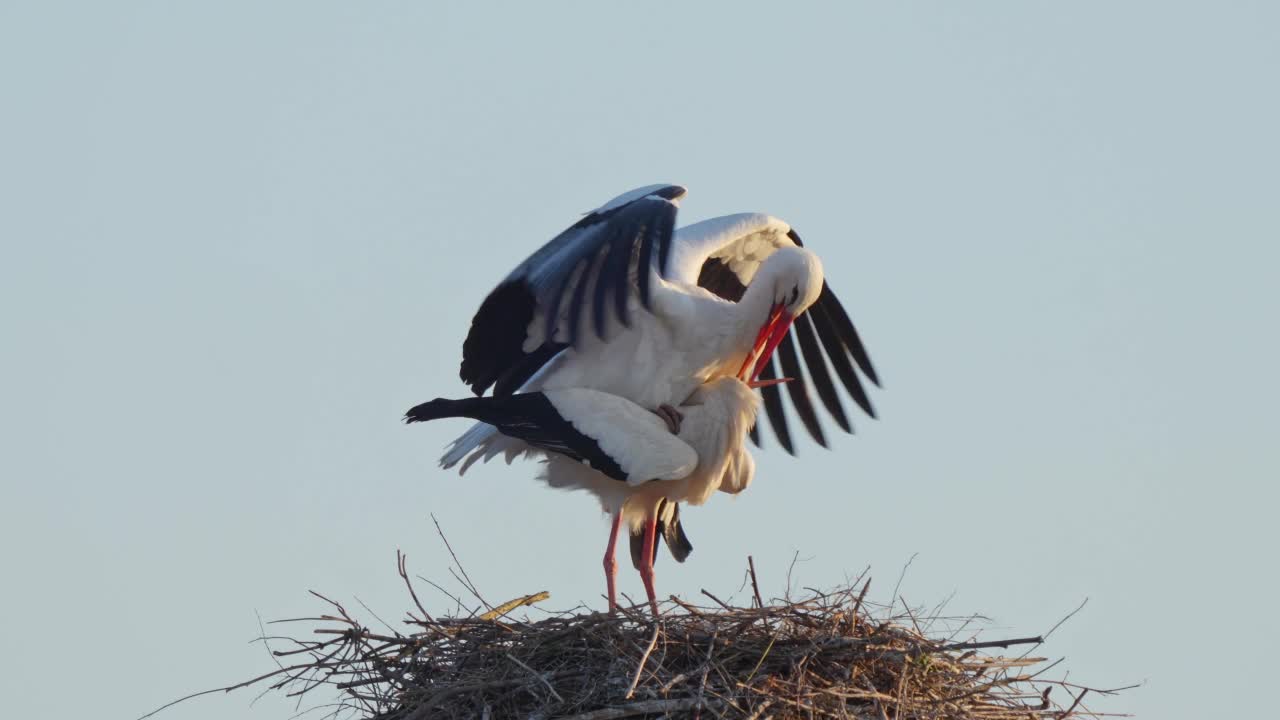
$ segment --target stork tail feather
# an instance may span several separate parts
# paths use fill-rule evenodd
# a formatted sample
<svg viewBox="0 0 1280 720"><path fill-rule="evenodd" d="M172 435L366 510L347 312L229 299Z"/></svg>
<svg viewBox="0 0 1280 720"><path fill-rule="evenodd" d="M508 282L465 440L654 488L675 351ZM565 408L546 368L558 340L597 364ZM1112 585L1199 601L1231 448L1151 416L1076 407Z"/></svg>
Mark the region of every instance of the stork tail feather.
<svg viewBox="0 0 1280 720"><path fill-rule="evenodd" d="M657 532L676 561L683 563L694 549L684 531L679 516L679 504L673 504L669 517L665 511L669 501L662 500L658 511ZM630 531L629 542L633 566L639 570L643 553L644 535L643 527ZM656 563L658 547L655 542L653 559Z"/></svg>
<svg viewBox="0 0 1280 720"><path fill-rule="evenodd" d="M687 559L693 548L684 531L679 516L677 504L671 519L660 528L664 541L675 560L682 563Z"/></svg>

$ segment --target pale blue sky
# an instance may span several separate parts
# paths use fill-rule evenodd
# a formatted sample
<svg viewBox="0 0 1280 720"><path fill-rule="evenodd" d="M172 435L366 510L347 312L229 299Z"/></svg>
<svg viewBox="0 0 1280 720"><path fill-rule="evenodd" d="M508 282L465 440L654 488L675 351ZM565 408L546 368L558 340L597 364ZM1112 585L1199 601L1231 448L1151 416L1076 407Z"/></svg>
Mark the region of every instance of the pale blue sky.
<svg viewBox="0 0 1280 720"><path fill-rule="evenodd" d="M823 258L886 383L873 397L882 414L825 451L805 441L799 459L764 451L750 492L686 513L695 552L685 565L659 561L659 592L733 594L750 552L769 591L778 592L794 552L798 585L830 586L870 565L877 597L886 599L904 562L918 552L901 590L913 602L992 616L997 636L1041 633L1085 598L1091 601L1044 649L1091 685L1148 684L1099 708L1165 719L1264 715L1280 625L1276 617L1277 388L1280 237L1280 11L1273 2L914 3L521 4L441 8L429 3L0 3L0 321L3 332L0 535L6 714L134 717L171 698L268 670L255 619L314 613L307 588L364 601L389 618L407 606L392 565L399 546L416 572L447 579L448 559L427 518L436 513L480 586L493 600L548 589L556 606L601 602L600 557L608 529L589 497L554 493L532 482L532 465L482 467L462 480L434 468L440 449L463 423L406 428L397 420L416 401L465 392L455 375L469 315L499 276L583 211L632 186L671 181L691 187L682 219L758 210L788 219ZM293 705L249 692L204 698L168 711L169 719L285 718ZM643 593L629 570L620 588Z"/></svg>

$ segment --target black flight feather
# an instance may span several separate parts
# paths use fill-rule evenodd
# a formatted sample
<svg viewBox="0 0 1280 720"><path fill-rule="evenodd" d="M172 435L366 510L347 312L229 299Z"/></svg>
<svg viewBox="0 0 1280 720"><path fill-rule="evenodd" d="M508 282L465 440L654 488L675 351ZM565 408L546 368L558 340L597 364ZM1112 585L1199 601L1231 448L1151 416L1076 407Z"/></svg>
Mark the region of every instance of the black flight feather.
<svg viewBox="0 0 1280 720"><path fill-rule="evenodd" d="M601 258L598 256L586 259L584 269L580 274L578 283L573 293L569 308L568 329L569 336L568 341L570 345L577 345L580 334L582 313L585 303L586 292L591 283L595 268Z"/></svg>
<svg viewBox="0 0 1280 720"><path fill-rule="evenodd" d="M806 384L795 347L794 333L789 331L777 348L777 353L784 376L794 378L792 382L786 383L786 388L799 417L812 437L823 447L827 447L826 439L807 391Z"/></svg>
<svg viewBox="0 0 1280 720"><path fill-rule="evenodd" d="M592 468L615 480L627 482L627 474L614 459L602 450L596 440L578 431L573 424L560 415L554 404L541 391L511 395L452 399L439 398L413 407L406 413L405 423L413 423L453 417L465 417L495 426L502 434L525 442L532 446L589 464Z"/></svg>
<svg viewBox="0 0 1280 720"><path fill-rule="evenodd" d="M532 319L535 305L535 298L529 286L522 279L500 284L488 295L472 320L472 328L464 342L463 359L459 371L460 379L469 386L476 395L481 395L501 376L509 363L523 357L522 344L529 323ZM480 332L477 328L495 328L490 332Z"/></svg>
<svg viewBox="0 0 1280 720"><path fill-rule="evenodd" d="M857 404L872 418L876 416L873 408L851 362L848 351L840 339L831 322L825 307L822 303L815 303L806 313L812 320L831 364L846 389Z"/></svg>
<svg viewBox="0 0 1280 720"><path fill-rule="evenodd" d="M607 326L607 317L606 300L611 290L615 293L615 308L619 321L629 326L629 318L625 317L625 294L621 295L624 301L620 308L616 302L617 290L625 293L628 283L628 271L634 246L632 242L623 242L621 238L615 237L610 239L606 256L602 262L597 276L593 302L593 317L595 334L599 339L604 340Z"/></svg>
<svg viewBox="0 0 1280 720"><path fill-rule="evenodd" d="M810 309L793 323L794 333L799 344L809 376L816 391L824 406L844 432L853 432L840 402L836 388L828 371L816 338L816 332Z"/></svg>
<svg viewBox="0 0 1280 720"><path fill-rule="evenodd" d="M773 385L760 388L764 407L775 435L783 448L788 454L795 455L794 449L786 419L780 392L777 385ZM776 358L771 358L758 377L766 380L777 379Z"/></svg>
<svg viewBox="0 0 1280 720"><path fill-rule="evenodd" d="M493 396L509 395L520 389L544 364L552 359L564 349L569 346L565 343L550 341L544 343L532 352L524 355L517 363L513 365L498 378L493 387Z"/></svg>
<svg viewBox="0 0 1280 720"><path fill-rule="evenodd" d="M880 386L880 381L860 338L849 316L828 284L824 281L823 287L817 302L823 304L836 329L842 341L849 350L858 366L861 370L875 385Z"/></svg>

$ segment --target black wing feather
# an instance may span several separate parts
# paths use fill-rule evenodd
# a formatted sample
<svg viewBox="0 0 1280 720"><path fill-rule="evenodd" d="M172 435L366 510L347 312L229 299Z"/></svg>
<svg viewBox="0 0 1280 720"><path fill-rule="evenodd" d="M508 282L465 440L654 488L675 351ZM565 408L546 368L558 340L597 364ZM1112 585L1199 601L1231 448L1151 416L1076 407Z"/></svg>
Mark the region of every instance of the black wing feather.
<svg viewBox="0 0 1280 720"><path fill-rule="evenodd" d="M493 385L493 396L510 395L520 388L539 369L563 350L569 346L565 343L547 342L524 357L500 376Z"/></svg>
<svg viewBox="0 0 1280 720"><path fill-rule="evenodd" d="M630 325L625 302L628 287L627 276L631 258L635 248L630 244L611 239L608 245L608 250L600 268L593 301L594 330L597 337L604 340L607 323L606 301L611 290L615 296L614 309L619 321L626 326Z"/></svg>
<svg viewBox="0 0 1280 720"><path fill-rule="evenodd" d="M579 279L570 301L568 322L569 344L572 346L577 344L581 328L581 318L585 303L586 293L592 279L594 269L602 258L598 257L587 260L586 270L579 274Z"/></svg>
<svg viewBox="0 0 1280 720"><path fill-rule="evenodd" d="M676 216L675 212L661 214L649 227L642 240L637 265L641 305L647 309L650 308L650 287L653 264L652 253L655 245L659 247L660 256L665 252L669 253L669 248L673 242ZM665 278L665 267L660 264L660 272Z"/></svg>
<svg viewBox="0 0 1280 720"><path fill-rule="evenodd" d="M524 357L522 346L527 327L533 318L535 298L527 283L517 280L502 283L489 294L473 318L470 331L464 343L464 360L460 369L460 377L478 396Z"/></svg>
<svg viewBox="0 0 1280 720"><path fill-rule="evenodd" d="M639 245L637 264L637 277L639 296L642 306L647 309L650 307L651 273L644 269L652 267L652 261L654 245L659 244L662 240L657 231L660 226L652 225L642 238Z"/></svg>
<svg viewBox="0 0 1280 720"><path fill-rule="evenodd" d="M860 370L879 388L880 381L867 352L850 318L829 285L824 281L823 288L817 302L822 304L833 322L842 340L852 355Z"/></svg>
<svg viewBox="0 0 1280 720"><path fill-rule="evenodd" d="M844 432L852 432L852 428L841 404L834 384L828 371L816 338L816 331L813 322L812 309L796 320L793 326L795 336L798 341L810 379L820 399L827 410Z"/></svg>
<svg viewBox="0 0 1280 720"><path fill-rule="evenodd" d="M833 326L825 308L822 303L817 303L805 314L811 317L827 355L838 376L854 401L873 419L877 416L853 367L848 351L843 344Z"/></svg>
<svg viewBox="0 0 1280 720"><path fill-rule="evenodd" d="M582 259L571 271L564 276L556 290L551 297L544 323L544 338L554 338L557 326L561 302L566 294L579 271L578 267L585 263ZM529 301L531 306L529 312L532 315L537 299L531 296ZM475 326L473 322L473 331Z"/></svg>
<svg viewBox="0 0 1280 720"><path fill-rule="evenodd" d="M790 454L795 454L783 406L781 395L777 385L773 385L760 388L764 407L775 435L783 449ZM771 358L760 374L760 379L777 379L776 358Z"/></svg>
<svg viewBox="0 0 1280 720"><path fill-rule="evenodd" d="M786 388L799 417L812 437L823 447L827 447L827 442L808 393L795 346L794 328L776 349L784 377L794 378L792 382L786 383Z"/></svg>
<svg viewBox="0 0 1280 720"><path fill-rule="evenodd" d="M574 425L559 414L553 403L541 391L503 396L477 397L452 400L440 398L415 406L405 414L406 423L423 422L441 418L464 417L493 425L504 435L521 440L535 447L560 454L577 461L590 463L590 467L616 480L627 481L628 475L615 460L601 449L597 441L578 431Z"/></svg>

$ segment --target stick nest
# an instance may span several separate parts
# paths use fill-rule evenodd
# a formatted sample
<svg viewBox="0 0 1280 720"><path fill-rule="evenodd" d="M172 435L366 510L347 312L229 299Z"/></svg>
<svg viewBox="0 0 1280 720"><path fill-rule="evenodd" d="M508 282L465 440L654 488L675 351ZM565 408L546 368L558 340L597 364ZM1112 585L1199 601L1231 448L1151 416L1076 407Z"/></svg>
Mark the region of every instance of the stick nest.
<svg viewBox="0 0 1280 720"><path fill-rule="evenodd" d="M1045 678L1045 659L998 649L1040 644L1041 637L977 642L969 618L928 617L871 604L866 599L868 581L798 600L760 602L758 588L749 607L734 607L703 591L708 600L695 606L672 597L656 624L641 605L611 616L594 612L547 613L540 619L512 619L511 612L547 599L547 593L525 596L482 612L435 618L422 607L400 557L399 568L415 607L404 617L405 631L371 629L351 615L342 604L317 594L332 611L320 616L280 622L312 623L312 639L269 637L280 665L276 671L221 691L261 683L298 697L326 687L340 694L328 717L403 720L450 718L561 718L567 720L604 720L618 718L839 718L911 720L1099 717L1082 703L1086 693L1113 693ZM1067 697L1062 705L1049 696L1056 687ZM463 584L480 599L468 579Z"/></svg>

